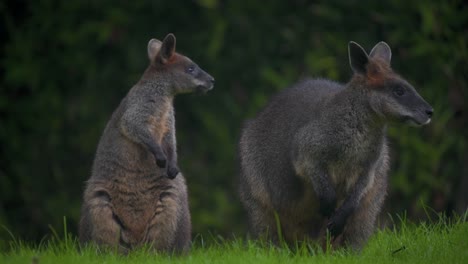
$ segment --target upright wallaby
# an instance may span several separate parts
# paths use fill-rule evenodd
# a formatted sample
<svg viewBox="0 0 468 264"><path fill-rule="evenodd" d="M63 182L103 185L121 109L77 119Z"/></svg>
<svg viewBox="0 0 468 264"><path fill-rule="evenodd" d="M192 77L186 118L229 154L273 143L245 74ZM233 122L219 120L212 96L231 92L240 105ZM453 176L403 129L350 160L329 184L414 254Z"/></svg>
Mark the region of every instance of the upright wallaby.
<svg viewBox="0 0 468 264"><path fill-rule="evenodd" d="M154 38L150 40L147 48L150 64L139 81L128 93L114 112L103 133L98 146L92 169L92 174L86 185L79 229L79 236L82 243L92 241L100 246L115 248L124 253L133 248L145 244L159 251L172 251L183 252L189 249L191 237L191 225L185 180L179 172L177 161L173 99L176 94L198 91L205 92L213 88L214 79L188 58L175 52L176 40L174 34L168 34L162 43Z"/></svg>
<svg viewBox="0 0 468 264"><path fill-rule="evenodd" d="M251 230L255 236L278 241L276 214L279 218L283 239L290 243L298 240L318 238L325 228L325 223L333 238L340 238L340 245L347 245L357 250L361 249L374 229L376 219L386 195L389 158L386 140L386 124L393 121L425 126L430 122L433 110L409 83L393 72L390 67L391 53L390 47L384 42L378 43L368 55L356 42L349 42L349 61L354 74L350 81L345 85L322 79L304 81L277 94L255 118L245 123L240 140L239 152L241 165L240 196L247 213Z"/></svg>

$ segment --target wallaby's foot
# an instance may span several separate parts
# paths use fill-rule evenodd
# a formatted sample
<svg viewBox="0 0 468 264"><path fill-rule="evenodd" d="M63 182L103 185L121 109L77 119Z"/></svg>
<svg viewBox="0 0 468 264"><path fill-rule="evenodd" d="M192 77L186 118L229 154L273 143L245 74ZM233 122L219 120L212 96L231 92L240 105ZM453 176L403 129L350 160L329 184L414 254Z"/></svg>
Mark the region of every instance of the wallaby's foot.
<svg viewBox="0 0 468 264"><path fill-rule="evenodd" d="M334 251L335 250L343 246L344 244L343 234L338 235L338 236L330 238L329 242L326 237L327 236L321 238L320 244L323 251L324 252Z"/></svg>
<svg viewBox="0 0 468 264"><path fill-rule="evenodd" d="M331 218L327 225L327 229L329 230L330 234L335 239L338 235L342 234L345 224L346 224L347 216L344 211L339 209L335 213Z"/></svg>
<svg viewBox="0 0 468 264"><path fill-rule="evenodd" d="M170 163L167 169L167 176L169 179L173 179L178 175L179 171L178 167L176 165L172 165Z"/></svg>

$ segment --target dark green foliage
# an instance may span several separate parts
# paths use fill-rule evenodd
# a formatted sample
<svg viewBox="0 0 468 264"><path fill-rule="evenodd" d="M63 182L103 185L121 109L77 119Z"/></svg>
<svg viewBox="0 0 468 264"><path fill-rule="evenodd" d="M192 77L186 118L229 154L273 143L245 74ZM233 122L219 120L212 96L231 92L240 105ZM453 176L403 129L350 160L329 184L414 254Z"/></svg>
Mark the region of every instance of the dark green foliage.
<svg viewBox="0 0 468 264"><path fill-rule="evenodd" d="M468 9L464 1L312 1L230 1L207 0L191 1L42 1L4 1L0 3L0 105L0 224L7 226L12 232L26 238L40 239L48 230L48 225L60 226L62 217L67 215L71 232L76 228L84 182L88 178L97 142L110 115L147 66L146 43L152 36L161 39L169 32L176 34L178 51L189 56L216 78L215 89L205 96L181 96L176 99L177 133L181 168L188 180L194 233L239 233L245 231L244 220L235 191L236 163L236 145L242 121L256 113L274 93L305 76L325 77L345 82L351 75L347 55L347 44L351 39L361 43L367 51L381 39L391 45L393 53L392 63L395 70L402 73L435 109L433 123L421 129L399 126L390 128L393 159L388 211L396 214L407 209L411 218L423 215L420 200L439 211L465 210L467 205L468 173L467 123L468 81Z"/></svg>

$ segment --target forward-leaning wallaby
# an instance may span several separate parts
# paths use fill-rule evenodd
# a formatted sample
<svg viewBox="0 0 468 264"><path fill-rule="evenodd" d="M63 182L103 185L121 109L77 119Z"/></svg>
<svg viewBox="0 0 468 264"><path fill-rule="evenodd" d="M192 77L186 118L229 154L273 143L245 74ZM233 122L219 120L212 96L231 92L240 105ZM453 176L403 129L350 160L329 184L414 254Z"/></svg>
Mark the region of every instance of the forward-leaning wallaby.
<svg viewBox="0 0 468 264"><path fill-rule="evenodd" d="M139 81L128 93L114 112L103 133L98 146L92 169L92 174L86 185L79 227L79 236L82 243L91 241L104 248L115 248L124 253L131 249L145 244L158 251L169 251L184 252L189 249L191 237L191 225L185 180L179 172L177 161L173 99L176 94L198 91L205 92L213 88L214 79L188 58L175 52L176 40L174 34L168 34L162 43L158 40L152 38L148 44L148 53L150 64Z"/></svg>
<svg viewBox="0 0 468 264"><path fill-rule="evenodd" d="M354 74L350 81L345 85L321 79L303 81L283 91L271 100L257 116L245 124L241 136L239 150L241 167L240 186L240 197L247 211L251 230L255 236L278 241L275 215L278 216L284 241L291 243L297 240L317 239L325 228L325 223L333 238L340 238L339 246L345 245L357 250L361 249L374 229L376 219L386 195L389 158L386 136L387 123L395 121L424 126L430 122L433 110L409 83L393 72L390 67L391 53L390 47L384 42L378 43L368 55L356 42L349 42L349 61Z"/></svg>

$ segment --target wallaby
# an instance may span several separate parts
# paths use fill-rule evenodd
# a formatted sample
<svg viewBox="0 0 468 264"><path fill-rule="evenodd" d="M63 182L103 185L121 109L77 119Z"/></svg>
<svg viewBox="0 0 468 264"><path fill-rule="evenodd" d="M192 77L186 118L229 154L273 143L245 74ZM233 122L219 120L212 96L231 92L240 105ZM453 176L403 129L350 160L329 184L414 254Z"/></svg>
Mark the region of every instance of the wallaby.
<svg viewBox="0 0 468 264"><path fill-rule="evenodd" d="M82 243L93 242L103 248L116 249L124 254L133 248L148 245L157 251L176 252L185 252L189 249L191 238L191 224L185 179L179 172L177 161L173 99L176 94L187 93L196 91L205 92L213 88L214 79L188 58L175 52L176 40L174 34L168 34L162 42L153 38L149 41L147 50L150 63L140 80L132 88L114 112L103 133L97 148L90 178L86 184L79 228L79 238Z"/></svg>
<svg viewBox="0 0 468 264"><path fill-rule="evenodd" d="M349 61L354 74L346 85L323 79L305 80L279 93L267 105L254 119L246 122L240 138L239 151L241 171L239 191L242 202L246 209L251 230L254 236L275 241L282 239L291 244L298 240L323 238L320 230L328 229L333 239L339 237L341 242L336 246L345 246L358 250L362 248L372 233L386 193L389 164L389 152L386 140L386 127L389 122L402 122L417 125L424 125L430 122L434 110L416 91L409 83L393 72L390 66L391 50L385 42L378 43L368 55L356 42L349 42ZM281 230L277 230L276 223L280 224Z"/></svg>

